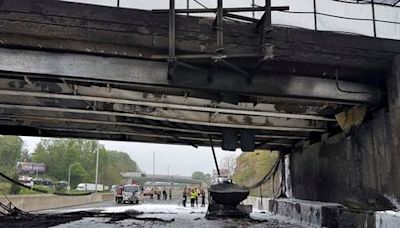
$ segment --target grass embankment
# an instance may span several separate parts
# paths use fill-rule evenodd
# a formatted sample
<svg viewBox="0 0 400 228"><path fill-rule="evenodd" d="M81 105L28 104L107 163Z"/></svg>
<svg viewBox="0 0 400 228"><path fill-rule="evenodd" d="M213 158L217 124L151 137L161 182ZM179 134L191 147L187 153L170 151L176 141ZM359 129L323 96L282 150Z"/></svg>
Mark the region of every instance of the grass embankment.
<svg viewBox="0 0 400 228"><path fill-rule="evenodd" d="M256 150L255 152L249 153L243 153L237 158L235 172L232 178L236 184L247 186L250 186L256 183L262 179L267 173L271 168L275 162L278 158L279 154L275 152L271 152L267 150ZM273 197L272 184L272 180L271 180L261 186L262 193L260 195L260 188L258 187L251 190L250 195L259 197L262 194L263 197ZM275 182L275 190L276 192L279 185L278 175L276 175Z"/></svg>
<svg viewBox="0 0 400 228"><path fill-rule="evenodd" d="M4 193L9 194L11 188L11 184L2 182L0 182L0 191L1 189ZM0 195L1 197L1 193Z"/></svg>

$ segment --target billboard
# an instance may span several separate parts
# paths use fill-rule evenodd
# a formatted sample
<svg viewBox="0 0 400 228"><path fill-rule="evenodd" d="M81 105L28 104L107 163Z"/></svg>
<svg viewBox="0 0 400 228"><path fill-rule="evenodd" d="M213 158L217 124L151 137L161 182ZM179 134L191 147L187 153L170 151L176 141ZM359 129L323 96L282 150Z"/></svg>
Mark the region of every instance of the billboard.
<svg viewBox="0 0 400 228"><path fill-rule="evenodd" d="M17 162L17 173L34 173L39 172L37 173L42 173L46 171L46 165L43 163L24 162Z"/></svg>

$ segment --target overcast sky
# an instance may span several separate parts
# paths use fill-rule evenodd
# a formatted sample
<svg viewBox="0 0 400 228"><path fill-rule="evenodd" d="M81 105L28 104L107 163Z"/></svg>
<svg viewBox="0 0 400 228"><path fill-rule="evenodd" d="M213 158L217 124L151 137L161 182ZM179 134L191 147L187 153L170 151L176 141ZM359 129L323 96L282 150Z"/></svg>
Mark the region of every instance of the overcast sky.
<svg viewBox="0 0 400 228"><path fill-rule="evenodd" d="M100 141L107 149L127 152L138 164L142 170L148 173L152 173L152 169L153 151L156 155L156 173L167 173L169 168L170 172L174 174L188 175L197 170L210 173L214 166L210 148L201 148L197 149L187 146L176 146L156 144L132 143L108 141ZM322 16L318 16L318 29L323 30L342 31L373 36L373 31L372 22L366 21L352 21ZM363 5L345 4L328 0L317 0L317 12L332 14L349 17L372 18L372 11L370 5ZM312 29L314 25L313 15L306 14L290 14L274 12L272 20L274 24L278 24L294 26ZM122 7L146 9L163 8L167 8L169 0L119 0ZM289 5L291 11L313 11L312 0L274 0L272 5ZM400 39L400 26L393 24L377 23L377 31L378 37ZM376 6L376 18L381 20L400 21L400 12L399 8L395 8L380 6ZM115 6L118 0L68 0L68 1ZM251 6L251 0L224 0L225 7L244 6ZM23 137L25 143L28 149L32 152L41 138L29 137ZM238 156L241 151L233 152L227 152L217 149L217 155L219 159L227 155L233 155ZM215 7L217 0L198 0L208 7ZM186 5L186 0L176 0L177 8L184 8ZM190 0L191 7L201 7L192 0ZM264 0L255 0L256 4L263 5Z"/></svg>

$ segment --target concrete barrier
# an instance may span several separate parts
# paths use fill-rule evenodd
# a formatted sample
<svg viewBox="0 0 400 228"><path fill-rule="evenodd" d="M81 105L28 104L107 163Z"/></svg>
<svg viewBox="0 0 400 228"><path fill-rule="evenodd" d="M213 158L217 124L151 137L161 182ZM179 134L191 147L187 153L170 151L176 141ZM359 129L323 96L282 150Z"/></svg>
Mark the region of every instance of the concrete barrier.
<svg viewBox="0 0 400 228"><path fill-rule="evenodd" d="M277 199L253 197L248 197L244 202L244 204L249 204L258 209L270 212L274 214L307 226L314 227L321 227L323 224L322 213L323 215L323 209L327 207L336 207L340 206L339 204L327 203L316 202L300 200L292 199Z"/></svg>
<svg viewBox="0 0 400 228"><path fill-rule="evenodd" d="M24 211L30 211L28 212L34 211L51 209L64 207L81 205L105 201L113 200L114 197L112 193L96 193L91 195L81 196L61 196L49 194L41 195L12 195L7 197L15 206ZM0 197L0 202L6 204L9 202L5 197Z"/></svg>
<svg viewBox="0 0 400 228"><path fill-rule="evenodd" d="M377 211L379 212L364 210L355 210L347 208L340 204L335 203L310 201L295 199L276 199L252 197L248 197L244 202L244 204L252 205L254 208L267 211L276 215L281 216L286 219L291 220L309 227L352 227L369 228L373 227L378 228L396 228L400 227L400 212L388 211Z"/></svg>
<svg viewBox="0 0 400 228"><path fill-rule="evenodd" d="M270 198L262 198L262 199L258 197L249 196L243 203L246 205L252 205L253 207L253 209L264 210L269 211L269 208Z"/></svg>

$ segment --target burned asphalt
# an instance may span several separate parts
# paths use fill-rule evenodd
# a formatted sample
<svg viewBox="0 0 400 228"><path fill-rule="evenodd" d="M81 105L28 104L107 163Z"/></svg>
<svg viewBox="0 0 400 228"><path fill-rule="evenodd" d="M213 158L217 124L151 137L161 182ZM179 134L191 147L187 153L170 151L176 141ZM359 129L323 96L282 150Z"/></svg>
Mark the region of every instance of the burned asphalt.
<svg viewBox="0 0 400 228"><path fill-rule="evenodd" d="M124 204L117 204L112 201L52 210L40 211L33 214L0 220L0 227L57 227L61 228L82 227L94 228L111 227L213 227L269 227L273 228L284 227L296 228L305 226L294 224L289 221L285 221L276 216L263 211L254 211L249 218L229 218L210 220L205 218L207 207L196 207L192 208L179 206L178 199L170 201L159 200L152 201L148 200L138 205Z"/></svg>

